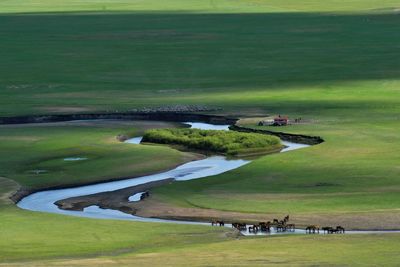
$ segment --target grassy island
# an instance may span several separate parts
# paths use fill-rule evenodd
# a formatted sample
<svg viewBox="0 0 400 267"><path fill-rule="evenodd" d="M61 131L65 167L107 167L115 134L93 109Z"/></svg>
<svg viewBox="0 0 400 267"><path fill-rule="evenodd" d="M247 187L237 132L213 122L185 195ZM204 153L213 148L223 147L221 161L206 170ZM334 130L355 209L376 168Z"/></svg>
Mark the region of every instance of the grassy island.
<svg viewBox="0 0 400 267"><path fill-rule="evenodd" d="M231 155L246 154L251 154L266 153L280 150L283 146L280 141L280 139L274 136L254 133L245 133L226 131L210 130L188 129L155 129L146 132L143 138L143 142L149 142L163 144L183 145L188 148L209 151Z"/></svg>

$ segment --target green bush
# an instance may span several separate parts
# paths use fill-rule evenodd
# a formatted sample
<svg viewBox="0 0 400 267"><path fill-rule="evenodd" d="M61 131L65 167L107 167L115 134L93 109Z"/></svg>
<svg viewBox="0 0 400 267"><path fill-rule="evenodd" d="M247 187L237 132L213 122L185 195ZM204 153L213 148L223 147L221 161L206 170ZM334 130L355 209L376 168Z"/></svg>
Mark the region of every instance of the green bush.
<svg viewBox="0 0 400 267"><path fill-rule="evenodd" d="M226 154L235 155L241 153L260 151L264 152L277 150L283 147L280 142L280 139L274 136L254 133L245 133L229 131L208 130L190 129L155 129L146 132L143 138L143 142L149 142L163 144L167 144L182 145L190 148L203 150Z"/></svg>

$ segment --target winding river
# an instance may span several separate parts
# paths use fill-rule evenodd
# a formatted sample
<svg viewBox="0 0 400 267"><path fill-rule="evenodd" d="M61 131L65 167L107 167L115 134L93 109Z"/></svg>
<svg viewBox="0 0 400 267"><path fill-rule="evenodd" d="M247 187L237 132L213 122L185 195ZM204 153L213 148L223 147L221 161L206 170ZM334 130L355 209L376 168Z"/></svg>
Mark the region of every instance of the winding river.
<svg viewBox="0 0 400 267"><path fill-rule="evenodd" d="M197 179L220 174L240 167L249 163L249 160L239 159L228 159L223 156L211 156L204 159L186 163L166 172L129 179L119 181L107 182L97 184L64 189L50 190L34 193L24 198L17 203L18 207L28 210L91 218L102 219L129 220L133 221L150 222L175 223L182 224L194 224L209 225L208 223L191 221L182 221L151 218L146 218L132 215L116 210L106 209L102 209L97 206L91 206L86 208L82 211L75 211L59 209L54 203L59 200L98 193L112 191L156 181L172 178L178 181ZM199 129L228 130L229 125L215 125L203 123L195 123L187 122L191 127ZM282 153L307 147L310 145L292 143L283 141L282 143L286 146L281 152ZM136 137L125 141L126 144L139 145L142 137ZM347 231L350 233L369 233L386 232L388 231ZM133 201L138 201L138 194L129 198ZM296 229L295 234L306 233L301 229ZM242 234L247 235L251 234L243 230ZM280 234L272 230L270 234ZM232 225L226 224L227 228ZM291 232L285 232L286 235ZM264 234L260 232L257 234Z"/></svg>

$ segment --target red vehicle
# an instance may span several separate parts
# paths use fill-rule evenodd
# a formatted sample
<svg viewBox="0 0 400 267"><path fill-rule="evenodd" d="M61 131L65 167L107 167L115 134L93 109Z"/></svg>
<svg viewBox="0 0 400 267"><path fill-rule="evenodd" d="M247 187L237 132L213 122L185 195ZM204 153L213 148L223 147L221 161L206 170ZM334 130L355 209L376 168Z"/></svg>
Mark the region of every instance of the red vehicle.
<svg viewBox="0 0 400 267"><path fill-rule="evenodd" d="M288 117L284 117L279 115L279 116L274 118L274 124L272 125L277 126L284 126L288 124Z"/></svg>

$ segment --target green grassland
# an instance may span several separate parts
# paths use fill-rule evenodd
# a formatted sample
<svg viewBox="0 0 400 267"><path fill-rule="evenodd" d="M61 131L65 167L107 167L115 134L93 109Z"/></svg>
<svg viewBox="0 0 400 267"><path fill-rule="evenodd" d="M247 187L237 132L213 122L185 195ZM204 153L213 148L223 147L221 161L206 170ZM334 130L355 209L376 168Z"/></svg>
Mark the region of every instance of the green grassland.
<svg viewBox="0 0 400 267"><path fill-rule="evenodd" d="M98 12L120 11L149 12L163 12L216 13L222 12L226 13L259 12L324 12L330 12L334 11L339 12L355 12L376 10L381 11L400 7L398 1L394 0L386 0L382 1L372 0L327 0L323 1L315 0L307 0L299 2L295 0L287 0L283 1L275 0L214 0L210 1L198 0L171 0L165 1L149 0L143 1L123 0L113 1L107 0L87 1L44 0L37 4L37 2L30 0L3 0L0 4L0 13L7 13L49 12L97 11Z"/></svg>
<svg viewBox="0 0 400 267"><path fill-rule="evenodd" d="M178 125L173 123L145 122L87 121L89 122L76 122L34 125L0 126L0 262L24 261L60 257L98 255L117 255L134 251L155 250L170 247L173 242L178 248L186 242L193 243L210 242L210 240L221 241L227 238L221 230L195 226L182 226L171 224L164 225L114 221L85 219L24 211L18 208L7 198L21 186L30 189L83 184L122 177L129 177L158 172L172 167L194 158L192 155L166 147L132 145L120 143L115 137L119 134L125 134L129 136L140 135L147 129L156 127L173 127ZM64 157L87 157L87 161L65 162ZM36 174L29 171L38 169L49 171L45 173ZM155 160L158 164L149 164Z"/></svg>
<svg viewBox="0 0 400 267"><path fill-rule="evenodd" d="M302 215L382 214L383 221L390 214L398 214L400 205L400 139L398 133L400 129L400 29L399 2L394 0L308 1L283 0L145 1L122 0L118 1L54 1L2 0L0 4L0 116L55 113L105 111L176 104L200 104L224 108L223 113L244 116L280 114L304 118L307 123L278 130L322 136L327 142L310 148L259 158L252 163L230 173L195 181L181 182L156 189L155 197L175 205L257 213L286 213ZM139 134L149 127L143 125L105 125L76 126L71 125L0 127L0 175L10 179L0 178L0 262L22 264L107 265L189 265L185 259L190 258L190 265L264 265L268 264L297 265L397 265L399 234L322 237L288 237L227 240L226 230L194 226L146 224L75 218L22 211L11 204L7 198L19 185L34 188L90 182L117 177L134 176L169 168L187 159L187 155L166 147L142 147L118 143L114 136L120 133ZM86 156L88 161L64 162L63 157ZM30 171L44 168L50 172L36 175ZM242 122L256 128L256 122ZM67 259L47 262L62 257Z"/></svg>
<svg viewBox="0 0 400 267"><path fill-rule="evenodd" d="M399 191L400 159L399 152L398 122L391 122L375 121L371 119L371 123L333 122L318 122L318 125L304 125L288 126L283 130L324 136L325 143L298 151L262 157L239 169L222 175L203 179L177 183L157 189L158 196L184 206L191 205L197 207L234 211L265 213L288 213L292 214L315 213L335 213L339 216L351 212L357 213L378 212L398 213L400 205Z"/></svg>
<svg viewBox="0 0 400 267"><path fill-rule="evenodd" d="M105 122L78 122L36 125L10 126L0 126L0 176L12 179L28 189L37 189L49 187L84 184L114 178L129 177L162 171L190 159L191 155L186 155L170 148L132 145L121 143L115 138L120 133L132 136L141 135L146 127L165 127L174 126L174 124L163 123ZM88 159L80 161L63 161L69 157L80 157ZM158 165L152 164L149 159L157 160Z"/></svg>
<svg viewBox="0 0 400 267"><path fill-rule="evenodd" d="M161 144L181 145L188 148L230 155L241 155L246 154L276 152L283 148L279 138L270 135L254 134L225 131L191 129L157 129L153 130L149 130L144 134L142 142L149 142Z"/></svg>
<svg viewBox="0 0 400 267"><path fill-rule="evenodd" d="M278 13L218 14L122 13L91 14L69 13L61 16L56 14L4 15L0 16L2 39L0 50L2 60L0 66L0 115L5 115L126 110L139 107L178 104L205 104L224 108L226 112L242 114L252 112L294 112L312 116L321 115L337 118L367 112L369 116L382 116L383 110L392 114L397 111L398 81L400 66L398 52L399 37L395 33L400 30L399 17L396 12L361 14L336 14L301 12Z"/></svg>
<svg viewBox="0 0 400 267"><path fill-rule="evenodd" d="M144 266L187 266L189 258L191 266L316 266L395 266L400 260L397 247L399 240L399 235L385 236L369 235L371 236L321 237L303 237L305 236L261 238L220 242L212 244L202 244L172 251L137 254L130 254L110 259L110 257L76 261L81 265L106 263L112 266L130 266L137 264ZM50 263L67 265L70 261L56 261Z"/></svg>
<svg viewBox="0 0 400 267"><path fill-rule="evenodd" d="M0 237L0 264L6 262L6 266L13 262L20 262L24 264L28 262L56 258L77 258L81 257L116 256L130 252L141 253L150 251L165 250L182 247L187 243L192 244L220 242L229 239L220 228L212 229L206 227L166 224L145 223L88 219L24 211L15 208L0 206Z"/></svg>

